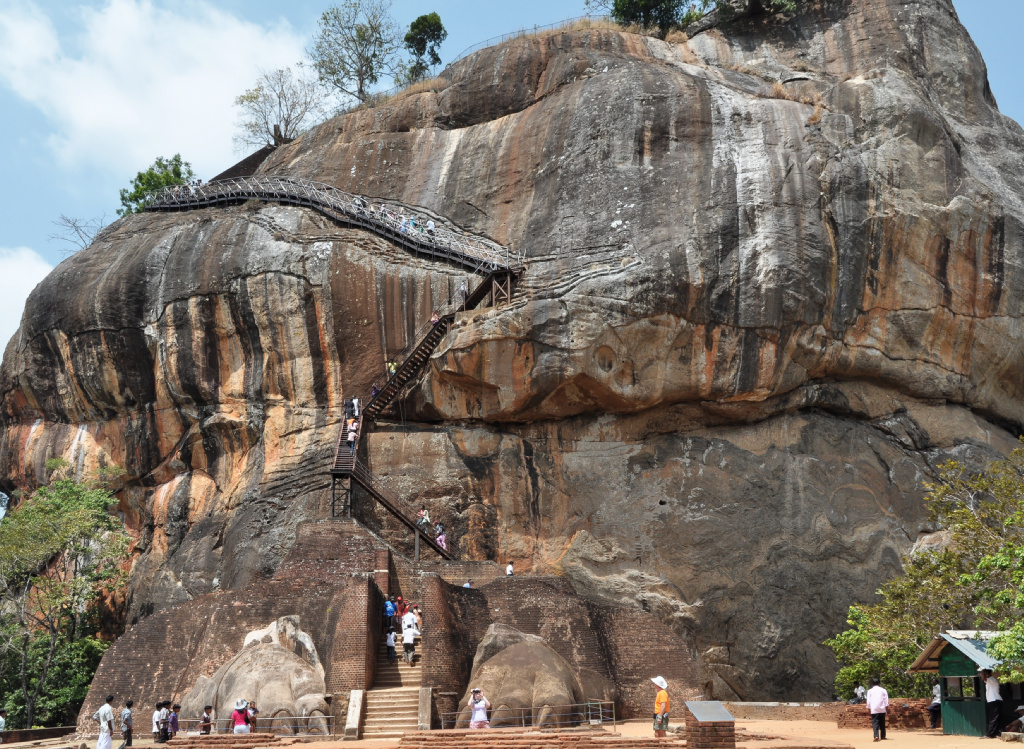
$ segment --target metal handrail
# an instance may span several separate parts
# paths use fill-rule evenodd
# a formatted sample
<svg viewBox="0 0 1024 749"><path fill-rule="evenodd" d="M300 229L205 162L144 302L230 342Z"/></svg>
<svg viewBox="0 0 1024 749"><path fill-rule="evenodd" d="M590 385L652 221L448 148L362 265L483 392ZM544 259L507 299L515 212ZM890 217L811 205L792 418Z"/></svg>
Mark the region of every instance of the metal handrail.
<svg viewBox="0 0 1024 749"><path fill-rule="evenodd" d="M386 237L417 244L447 254L455 254L474 261L479 266L494 269L509 269L522 267L524 256L492 241L475 235L457 232L443 225L436 225L433 230L427 230L427 222L434 220L430 215L417 213L406 207L380 201L373 201L326 184L304 179L274 176L250 176L226 179L199 185L188 184L167 186L150 194L145 201L145 210L163 210L179 208L198 208L213 203L253 199L289 202L316 208L327 215L339 214L356 223L376 230Z"/></svg>
<svg viewBox="0 0 1024 749"><path fill-rule="evenodd" d="M595 725L612 724L614 730L617 720L614 701L594 700L568 705L544 706L535 706L524 708L515 708L503 707L497 719L493 718L496 709L491 709L491 720L498 720L495 727L518 726L525 728L557 728L584 724ZM468 705L463 705L459 711L439 713L442 730L469 726ZM541 717L542 711L553 711L548 713Z"/></svg>
<svg viewBox="0 0 1024 749"><path fill-rule="evenodd" d="M371 471L361 462L357 460L354 464L352 470L353 477L368 490L372 485L372 491L377 493L393 506L394 511L402 515L430 544L437 545L436 537L433 527L427 528L415 525L416 512L409 503L386 488L378 476ZM446 539L446 547L440 547L449 557L454 557L454 551L453 544Z"/></svg>
<svg viewBox="0 0 1024 749"><path fill-rule="evenodd" d="M508 40L525 36L535 33L554 29L586 19L594 19L593 14L584 14L584 15L562 20L548 25L524 28L482 41L468 47L448 63L439 75L443 76L452 65L476 51L502 43Z"/></svg>
<svg viewBox="0 0 1024 749"><path fill-rule="evenodd" d="M335 724L334 715L309 715L305 716L287 716L261 717L257 718L254 733L277 733L288 728L287 735L333 735ZM179 719L179 736L199 736L200 719ZM233 721L229 718L213 719L212 735L233 734Z"/></svg>

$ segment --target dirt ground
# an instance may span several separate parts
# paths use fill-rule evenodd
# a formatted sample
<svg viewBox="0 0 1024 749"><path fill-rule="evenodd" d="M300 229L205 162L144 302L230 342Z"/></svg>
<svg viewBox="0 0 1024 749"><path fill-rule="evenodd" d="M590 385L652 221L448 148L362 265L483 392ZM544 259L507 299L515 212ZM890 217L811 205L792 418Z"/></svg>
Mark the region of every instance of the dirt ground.
<svg viewBox="0 0 1024 749"><path fill-rule="evenodd" d="M736 723L738 749L869 749L969 749L990 745L974 737L943 736L940 731L914 730L889 730L886 742L874 743L869 729L840 729L832 722L801 720L741 720ZM354 741L319 741L308 744L309 749L392 749L398 745L398 740ZM633 722L616 725L617 732L624 736L651 737L653 733L650 722ZM21 744L5 745L4 749L55 749L68 746L70 742L65 741L28 742ZM147 746L153 743L151 739L136 740L133 744ZM94 749L96 741L85 742L86 749ZM78 749L79 742L75 742L70 748ZM993 749L1004 744L992 744Z"/></svg>

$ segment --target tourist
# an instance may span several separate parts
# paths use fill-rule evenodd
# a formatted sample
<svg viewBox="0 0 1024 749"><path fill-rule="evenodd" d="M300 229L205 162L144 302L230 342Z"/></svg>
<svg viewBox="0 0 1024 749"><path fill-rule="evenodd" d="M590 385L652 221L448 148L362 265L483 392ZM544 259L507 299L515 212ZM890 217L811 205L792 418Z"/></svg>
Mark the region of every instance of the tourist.
<svg viewBox="0 0 1024 749"><path fill-rule="evenodd" d="M380 391L376 383L374 383L371 388L371 402L377 396Z"/></svg>
<svg viewBox="0 0 1024 749"><path fill-rule="evenodd" d="M473 586L472 583L472 579L468 579L466 583L462 586L465 588L470 588L470 590Z"/></svg>
<svg viewBox="0 0 1024 749"><path fill-rule="evenodd" d="M235 704L234 709L231 715L231 723L233 726L233 733L238 734L246 734L250 733L250 729L249 724L250 720L247 711L247 701L243 699L238 699Z"/></svg>
<svg viewBox="0 0 1024 749"><path fill-rule="evenodd" d="M414 625L405 628L403 631L403 642L404 660L411 665L413 663L415 651L415 638L421 634Z"/></svg>
<svg viewBox="0 0 1024 749"><path fill-rule="evenodd" d="M422 633L422 617L418 605L414 605L412 611L415 621L415 625L418 630Z"/></svg>
<svg viewBox="0 0 1024 749"><path fill-rule="evenodd" d="M388 630L386 642L387 652L389 663L394 664L396 660L396 653L395 649L396 641L396 632L393 627Z"/></svg>
<svg viewBox="0 0 1024 749"><path fill-rule="evenodd" d="M354 407L352 399L345 399L344 410L346 421L351 420L354 416Z"/></svg>
<svg viewBox="0 0 1024 749"><path fill-rule="evenodd" d="M427 233L429 236L433 237L435 232L435 224L432 219L428 220L426 225Z"/></svg>
<svg viewBox="0 0 1024 749"><path fill-rule="evenodd" d="M447 550L447 540L445 528L442 524L438 523L435 530L435 541L440 548Z"/></svg>
<svg viewBox="0 0 1024 749"><path fill-rule="evenodd" d="M254 733L257 729L257 716L259 712L255 700L249 703L246 711L249 718L250 731Z"/></svg>
<svg viewBox="0 0 1024 749"><path fill-rule="evenodd" d="M854 697L850 700L849 704L862 704L866 702L866 690L860 682L855 682L854 691Z"/></svg>
<svg viewBox="0 0 1024 749"><path fill-rule="evenodd" d="M998 738L1000 732L1002 700L999 681L990 669L980 669L985 688L987 727L986 738Z"/></svg>
<svg viewBox="0 0 1024 749"><path fill-rule="evenodd" d="M152 716L152 730L154 743L160 743L160 712L163 705L162 701L155 704L155 709Z"/></svg>
<svg viewBox="0 0 1024 749"><path fill-rule="evenodd" d="M490 729L487 710L490 708L490 703L483 694L481 688L473 688L469 704L471 710L470 723L470 729Z"/></svg>
<svg viewBox="0 0 1024 749"><path fill-rule="evenodd" d="M0 709L0 733L6 730L7 709ZM2 743L2 736L0 736L0 743Z"/></svg>
<svg viewBox="0 0 1024 749"><path fill-rule="evenodd" d="M866 695L866 703L871 716L873 735L873 741L886 740L885 716L889 702L887 690L880 686L880 680L875 676L872 680L872 686Z"/></svg>
<svg viewBox="0 0 1024 749"><path fill-rule="evenodd" d="M120 729L123 738L123 742L118 749L126 749L133 746L132 745L133 713L132 715L133 700L129 699L122 710L120 716Z"/></svg>
<svg viewBox="0 0 1024 749"><path fill-rule="evenodd" d="M356 441L358 436L358 423L354 418L349 420L348 425L347 441L350 449L350 455L354 455Z"/></svg>
<svg viewBox="0 0 1024 749"><path fill-rule="evenodd" d="M1024 733L1024 705L1020 705L1016 708L1017 714L1017 718L1004 728L1004 732Z"/></svg>
<svg viewBox="0 0 1024 749"><path fill-rule="evenodd" d="M506 576L509 577L513 576L514 574L513 562L510 560L506 567Z"/></svg>
<svg viewBox="0 0 1024 749"><path fill-rule="evenodd" d="M382 629L386 632L392 627L395 611L394 597L385 600L384 607L384 617Z"/></svg>
<svg viewBox="0 0 1024 749"><path fill-rule="evenodd" d="M430 320L431 326L435 326L439 323L440 319L439 311L435 309L432 314Z"/></svg>
<svg viewBox="0 0 1024 749"><path fill-rule="evenodd" d="M667 681L661 676L656 676L650 680L658 687L658 691L656 695L653 718L654 720L654 734L656 738L663 738L667 736L667 731L669 720L670 701L667 692Z"/></svg>
<svg viewBox="0 0 1024 749"><path fill-rule="evenodd" d="M159 720L158 721L160 738L158 743L166 743L169 737L168 730L171 701L165 701L160 704Z"/></svg>
<svg viewBox="0 0 1024 749"><path fill-rule="evenodd" d="M417 514L416 526L423 527L431 523L429 512L425 506L426 505L421 505L421 507Z"/></svg>
<svg viewBox="0 0 1024 749"><path fill-rule="evenodd" d="M213 722L212 715L213 705L207 705L203 707L203 712L198 725L200 735L210 735L213 728Z"/></svg>
<svg viewBox="0 0 1024 749"><path fill-rule="evenodd" d="M353 398L352 400L354 417L358 419L360 416L360 402L359 398Z"/></svg>
<svg viewBox="0 0 1024 749"><path fill-rule="evenodd" d="M181 708L181 704L173 704L172 711L169 716L169 728L170 738L173 738L179 732L179 719Z"/></svg>
<svg viewBox="0 0 1024 749"><path fill-rule="evenodd" d="M113 723L114 717L112 704L114 699L114 695L108 695L105 700L105 703L94 713L93 718L99 721L99 735L97 743L97 749L112 749L112 739Z"/></svg>
<svg viewBox="0 0 1024 749"><path fill-rule="evenodd" d="M930 715L930 724L929 728L936 729L939 727L939 721L941 710L941 689L938 679L932 679L932 692L933 698L931 703L928 708Z"/></svg>
<svg viewBox="0 0 1024 749"><path fill-rule="evenodd" d="M394 377L397 370L397 364L392 360L387 361L387 370L389 377Z"/></svg>
<svg viewBox="0 0 1024 749"><path fill-rule="evenodd" d="M403 630L411 627L418 629L416 615L412 606L407 606L402 618L402 626Z"/></svg>

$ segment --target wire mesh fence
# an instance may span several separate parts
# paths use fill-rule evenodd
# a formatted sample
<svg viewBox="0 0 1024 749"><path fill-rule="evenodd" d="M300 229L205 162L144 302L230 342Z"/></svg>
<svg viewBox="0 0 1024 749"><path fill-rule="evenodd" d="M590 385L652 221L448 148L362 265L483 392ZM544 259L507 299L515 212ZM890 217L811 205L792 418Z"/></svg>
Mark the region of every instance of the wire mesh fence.
<svg viewBox="0 0 1024 749"><path fill-rule="evenodd" d="M489 728L506 728L515 727L537 729L546 729L610 725L614 728L616 723L615 702L596 700L589 700L578 704L547 706L535 706L523 708L504 707L492 709L489 714ZM443 729L471 728L471 708L467 705L458 711L439 714Z"/></svg>

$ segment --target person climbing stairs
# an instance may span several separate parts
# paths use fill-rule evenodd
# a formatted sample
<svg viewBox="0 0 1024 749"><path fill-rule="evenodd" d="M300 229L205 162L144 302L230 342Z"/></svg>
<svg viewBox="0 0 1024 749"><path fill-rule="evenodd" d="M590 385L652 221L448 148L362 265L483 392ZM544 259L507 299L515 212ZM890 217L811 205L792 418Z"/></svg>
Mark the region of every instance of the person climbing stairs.
<svg viewBox="0 0 1024 749"><path fill-rule="evenodd" d="M420 651L421 637L416 637L416 650L412 664L406 663L399 653L394 664L388 662L386 645L382 642L373 686L366 694L366 713L363 729L363 739L399 738L408 732L417 730L418 718L419 690L421 685L422 657Z"/></svg>

